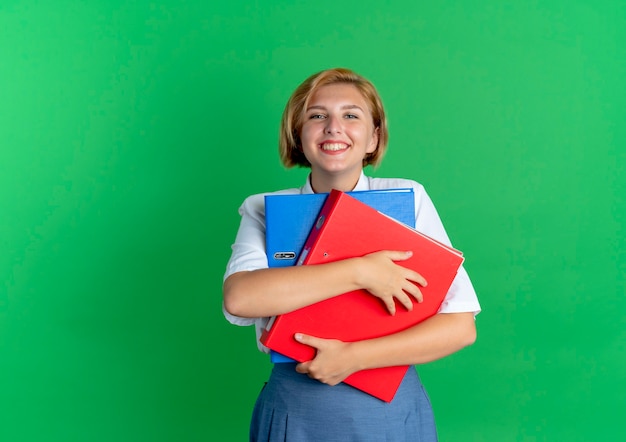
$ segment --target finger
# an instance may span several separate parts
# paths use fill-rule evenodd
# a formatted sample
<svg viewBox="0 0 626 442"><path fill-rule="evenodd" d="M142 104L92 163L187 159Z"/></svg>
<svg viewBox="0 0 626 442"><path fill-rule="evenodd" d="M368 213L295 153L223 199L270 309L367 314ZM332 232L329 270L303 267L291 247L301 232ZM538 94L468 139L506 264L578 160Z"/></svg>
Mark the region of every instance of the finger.
<svg viewBox="0 0 626 442"><path fill-rule="evenodd" d="M391 299L383 299L383 303L384 302L387 309L392 316L394 316L396 312L396 306L395 301L393 297L389 298Z"/></svg>
<svg viewBox="0 0 626 442"><path fill-rule="evenodd" d="M416 292L412 294L418 303L422 303L424 301L423 294L419 288L416 288Z"/></svg>
<svg viewBox="0 0 626 442"><path fill-rule="evenodd" d="M404 286L403 288L404 292L411 296L412 297L419 303L423 302L423 295L420 289L417 285L414 284L409 282L409 283Z"/></svg>
<svg viewBox="0 0 626 442"><path fill-rule="evenodd" d="M324 339L301 333L297 333L294 335L294 339L299 342L303 344L308 345L317 349L322 345L323 345L323 340Z"/></svg>
<svg viewBox="0 0 626 442"><path fill-rule="evenodd" d="M304 374L308 374L310 362L304 362L296 365L296 371L299 373Z"/></svg>
<svg viewBox="0 0 626 442"><path fill-rule="evenodd" d="M404 251L390 250L386 250L381 252L382 253L389 259L393 261L403 261L408 259L413 255L413 251Z"/></svg>
<svg viewBox="0 0 626 442"><path fill-rule="evenodd" d="M420 274L416 272L409 269L406 269L409 271L407 277L406 275L406 279L415 282L415 283L421 285L419 286L426 287L427 285L427 280Z"/></svg>
<svg viewBox="0 0 626 442"><path fill-rule="evenodd" d="M396 299L397 299L407 311L412 311L413 307L413 302L410 296L409 296L403 291L398 295Z"/></svg>

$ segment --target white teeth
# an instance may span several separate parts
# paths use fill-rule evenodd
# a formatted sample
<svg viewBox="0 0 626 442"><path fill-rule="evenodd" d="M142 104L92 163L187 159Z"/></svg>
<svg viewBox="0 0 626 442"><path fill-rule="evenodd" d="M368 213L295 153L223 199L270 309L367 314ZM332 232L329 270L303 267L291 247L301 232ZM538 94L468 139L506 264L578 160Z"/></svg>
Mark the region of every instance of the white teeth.
<svg viewBox="0 0 626 442"><path fill-rule="evenodd" d="M324 150L331 151L338 151L343 149L347 146L346 145L342 143L327 143L322 145L322 149Z"/></svg>

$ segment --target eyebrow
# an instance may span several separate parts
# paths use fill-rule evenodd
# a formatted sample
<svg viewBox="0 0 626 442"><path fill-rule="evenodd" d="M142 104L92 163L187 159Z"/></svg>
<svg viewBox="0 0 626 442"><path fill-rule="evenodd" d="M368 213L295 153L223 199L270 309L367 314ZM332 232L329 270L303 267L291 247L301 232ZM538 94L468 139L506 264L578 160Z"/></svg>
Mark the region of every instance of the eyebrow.
<svg viewBox="0 0 626 442"><path fill-rule="evenodd" d="M360 106L353 104L347 104L349 105L345 105L341 106L341 109L344 110L353 109L357 109L363 111L363 110ZM320 109L325 110L326 108L325 106L319 105L311 105L305 110L307 111L315 109Z"/></svg>

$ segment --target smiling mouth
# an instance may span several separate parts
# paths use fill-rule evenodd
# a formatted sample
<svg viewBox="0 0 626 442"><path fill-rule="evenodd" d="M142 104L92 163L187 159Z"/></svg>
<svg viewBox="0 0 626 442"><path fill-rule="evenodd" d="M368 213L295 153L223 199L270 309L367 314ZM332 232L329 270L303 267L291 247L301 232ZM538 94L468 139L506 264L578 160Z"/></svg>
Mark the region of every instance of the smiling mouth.
<svg viewBox="0 0 626 442"><path fill-rule="evenodd" d="M346 144L342 143L325 143L321 145L322 150L327 151L338 151L346 149L348 147Z"/></svg>

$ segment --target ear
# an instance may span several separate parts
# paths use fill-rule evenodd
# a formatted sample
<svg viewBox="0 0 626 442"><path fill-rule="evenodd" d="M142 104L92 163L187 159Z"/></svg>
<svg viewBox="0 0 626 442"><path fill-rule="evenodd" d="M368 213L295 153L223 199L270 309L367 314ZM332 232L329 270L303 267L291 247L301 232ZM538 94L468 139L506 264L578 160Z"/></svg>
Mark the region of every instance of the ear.
<svg viewBox="0 0 626 442"><path fill-rule="evenodd" d="M373 132L371 141L366 151L366 153L371 153L375 152L378 146L379 136L379 127L376 127Z"/></svg>

